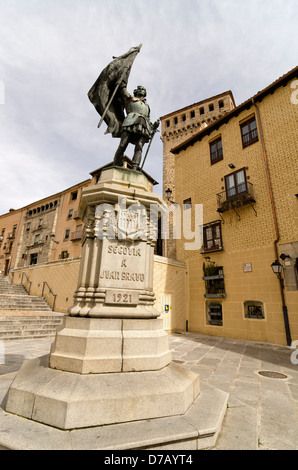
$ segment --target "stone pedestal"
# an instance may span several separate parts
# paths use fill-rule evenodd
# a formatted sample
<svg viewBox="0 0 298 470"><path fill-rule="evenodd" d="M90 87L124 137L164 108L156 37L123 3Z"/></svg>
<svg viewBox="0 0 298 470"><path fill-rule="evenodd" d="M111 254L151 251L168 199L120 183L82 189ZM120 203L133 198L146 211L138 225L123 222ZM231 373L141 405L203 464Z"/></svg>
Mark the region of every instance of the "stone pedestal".
<svg viewBox="0 0 298 470"><path fill-rule="evenodd" d="M140 448L153 445L163 449L163 443L171 448L179 448L179 441L197 446L200 439L199 427L189 425L190 421L196 423L199 410L204 410L207 396L200 396L199 376L172 362L168 344L168 336L163 330L159 312L154 308L153 275L154 247L156 240L152 215L156 214L162 203L161 198L152 192L152 185L143 174L125 169L112 167L103 171L98 184L84 189L78 211L84 223L83 245L78 284L73 304L64 320L63 326L57 333L50 354L24 363L11 385L7 396L6 411L8 416L16 415L28 419L22 421L25 431L33 429L29 423L57 430L80 430L88 438L91 448L97 448L98 436L108 433L117 433L121 426L127 426L130 434L122 438L121 448ZM212 434L216 436L223 417L227 397L221 394L218 409L213 418ZM169 432L167 437L163 428L163 420L171 418L180 431ZM150 429L159 428L158 437L147 443L145 422ZM52 435L59 436L55 430Z"/></svg>
<svg viewBox="0 0 298 470"><path fill-rule="evenodd" d="M116 318L156 318L160 315L154 308L155 296L153 290L153 271L154 249L158 228L153 226L154 219L162 205L162 200L159 195L152 193L152 185L143 174L125 169L112 167L102 172L99 184L84 189L79 208L79 214L84 222L84 226L82 256L77 290L75 294L75 303L69 310L70 316L80 316Z"/></svg>
<svg viewBox="0 0 298 470"><path fill-rule="evenodd" d="M64 327L57 334L52 349L50 359L50 367L56 369L83 374L117 372L129 372L155 370L160 370L171 362L171 354L168 347L168 337L162 326L162 319L147 320L98 318L64 317Z"/></svg>

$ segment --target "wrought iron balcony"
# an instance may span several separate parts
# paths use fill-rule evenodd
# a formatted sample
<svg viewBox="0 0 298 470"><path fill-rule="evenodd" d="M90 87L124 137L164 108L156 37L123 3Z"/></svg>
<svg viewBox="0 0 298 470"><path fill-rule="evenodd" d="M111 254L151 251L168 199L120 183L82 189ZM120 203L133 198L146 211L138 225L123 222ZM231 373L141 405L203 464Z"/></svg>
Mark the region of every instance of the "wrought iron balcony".
<svg viewBox="0 0 298 470"><path fill-rule="evenodd" d="M237 208L247 204L251 204L256 202L254 197L253 184L245 181L238 185L230 188L217 194L217 201L218 207L217 212L221 213L232 209L234 210Z"/></svg>

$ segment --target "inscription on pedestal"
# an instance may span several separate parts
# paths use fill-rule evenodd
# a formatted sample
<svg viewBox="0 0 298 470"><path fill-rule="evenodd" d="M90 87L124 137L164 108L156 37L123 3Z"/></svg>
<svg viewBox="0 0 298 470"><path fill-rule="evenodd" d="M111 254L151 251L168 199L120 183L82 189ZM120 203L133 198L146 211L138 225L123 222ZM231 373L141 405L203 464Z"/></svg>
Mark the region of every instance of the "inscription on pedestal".
<svg viewBox="0 0 298 470"><path fill-rule="evenodd" d="M117 290L107 290L105 299L105 303L107 304L128 305L137 305L139 302L139 298L138 293L134 292L125 292Z"/></svg>
<svg viewBox="0 0 298 470"><path fill-rule="evenodd" d="M101 265L99 276L99 283L102 287L137 289L144 289L145 278L146 248L146 243L141 241L132 243L120 241L116 239L112 240L105 239L103 241ZM117 299L116 299L111 303L117 303ZM109 296L109 301L114 299ZM134 298L133 302L137 301Z"/></svg>

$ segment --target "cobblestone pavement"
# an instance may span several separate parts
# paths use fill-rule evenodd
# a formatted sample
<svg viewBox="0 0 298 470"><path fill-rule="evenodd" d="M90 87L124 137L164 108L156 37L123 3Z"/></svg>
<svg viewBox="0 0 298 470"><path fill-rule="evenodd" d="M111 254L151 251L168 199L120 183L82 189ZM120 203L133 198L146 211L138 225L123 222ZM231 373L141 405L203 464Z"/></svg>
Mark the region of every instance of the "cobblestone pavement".
<svg viewBox="0 0 298 470"><path fill-rule="evenodd" d="M298 366L291 362L292 353L296 355L291 348L287 347L191 333L169 335L169 342L173 360L200 375L201 388L208 384L228 392L229 396L228 405L221 432L214 449L223 450L298 450ZM16 372L24 360L47 354L50 350L52 339L40 339L38 340L10 341L0 343L0 375ZM260 375L263 370L268 376Z"/></svg>
<svg viewBox="0 0 298 470"><path fill-rule="evenodd" d="M179 335L175 334L170 336L170 346L173 352L173 360L178 362L200 375L202 388L206 382L229 393L228 407L222 428L215 449L244 450L266 449L271 450L298 450L298 365L292 364L291 357L293 350L287 347L203 335L192 333ZM268 377L259 374L260 370L270 372Z"/></svg>

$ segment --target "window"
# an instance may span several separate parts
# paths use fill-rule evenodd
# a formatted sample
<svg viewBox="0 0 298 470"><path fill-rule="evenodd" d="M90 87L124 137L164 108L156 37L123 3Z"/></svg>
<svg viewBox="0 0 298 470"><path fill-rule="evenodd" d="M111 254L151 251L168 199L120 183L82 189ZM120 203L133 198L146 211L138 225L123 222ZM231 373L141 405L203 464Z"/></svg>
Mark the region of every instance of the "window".
<svg viewBox="0 0 298 470"><path fill-rule="evenodd" d="M256 121L254 116L253 118L252 118L241 125L241 130L242 142L243 148L244 148L252 144L257 141L258 141L258 135Z"/></svg>
<svg viewBox="0 0 298 470"><path fill-rule="evenodd" d="M210 112L214 110L214 105L213 104L209 104L209 110Z"/></svg>
<svg viewBox="0 0 298 470"><path fill-rule="evenodd" d="M68 212L67 219L71 219L73 216L73 209L70 209Z"/></svg>
<svg viewBox="0 0 298 470"><path fill-rule="evenodd" d="M70 229L66 229L65 232L64 236L64 240L68 240L70 236Z"/></svg>
<svg viewBox="0 0 298 470"><path fill-rule="evenodd" d="M225 287L224 277L223 270L223 266L217 266L209 260L209 264L203 263L203 271L204 275L203 278L205 282L205 291L204 298L226 298Z"/></svg>
<svg viewBox="0 0 298 470"><path fill-rule="evenodd" d="M41 228L43 224L43 219L40 219L39 221L38 228Z"/></svg>
<svg viewBox="0 0 298 470"><path fill-rule="evenodd" d="M189 199L185 199L183 202L183 210L191 209L191 198L187 198Z"/></svg>
<svg viewBox="0 0 298 470"><path fill-rule="evenodd" d="M27 222L26 231L28 231L30 230L31 223L30 221L28 224Z"/></svg>
<svg viewBox="0 0 298 470"><path fill-rule="evenodd" d="M221 302L213 302L207 301L206 303L207 323L208 324L213 325L222 326L223 322L222 310L222 306Z"/></svg>
<svg viewBox="0 0 298 470"><path fill-rule="evenodd" d="M221 222L215 222L213 223L207 224L203 226L203 240L204 252L209 251L223 250L222 249L222 241L221 226Z"/></svg>
<svg viewBox="0 0 298 470"><path fill-rule="evenodd" d="M174 124L177 124L178 122L178 118L176 117L174 117Z"/></svg>
<svg viewBox="0 0 298 470"><path fill-rule="evenodd" d="M71 193L71 201L73 201L77 199L78 195L78 191L75 191Z"/></svg>
<svg viewBox="0 0 298 470"><path fill-rule="evenodd" d="M167 120L166 123L166 127L170 127L170 120Z"/></svg>
<svg viewBox="0 0 298 470"><path fill-rule="evenodd" d="M190 112L190 117L193 118L195 117L195 111L194 110Z"/></svg>
<svg viewBox="0 0 298 470"><path fill-rule="evenodd" d="M204 113L204 107L200 107L200 108L199 112L200 110L200 115L203 115Z"/></svg>
<svg viewBox="0 0 298 470"><path fill-rule="evenodd" d="M34 253L30 254L30 265L34 265L37 264L38 253Z"/></svg>
<svg viewBox="0 0 298 470"><path fill-rule="evenodd" d="M210 151L211 165L223 159L223 155L222 142L221 137L216 140L210 143Z"/></svg>
<svg viewBox="0 0 298 470"><path fill-rule="evenodd" d="M182 121L186 121L186 116L184 113L182 116Z"/></svg>
<svg viewBox="0 0 298 470"><path fill-rule="evenodd" d="M60 259L65 259L69 258L69 254L68 251L62 251L60 255Z"/></svg>
<svg viewBox="0 0 298 470"><path fill-rule="evenodd" d="M40 234L39 234L35 235L35 237L34 244L38 244L40 240Z"/></svg>
<svg viewBox="0 0 298 470"><path fill-rule="evenodd" d="M226 193L227 199L233 198L234 197L242 193L246 193L247 191L247 185L245 169L241 169L241 170L235 172L229 175L225 176Z"/></svg>
<svg viewBox="0 0 298 470"><path fill-rule="evenodd" d="M263 319L265 318L264 314L264 310L263 303L259 301L253 301L249 300L244 302L244 306L245 318L250 318Z"/></svg>
<svg viewBox="0 0 298 470"><path fill-rule="evenodd" d="M219 102L219 109L220 109L224 107L224 102L225 101L221 100Z"/></svg>

